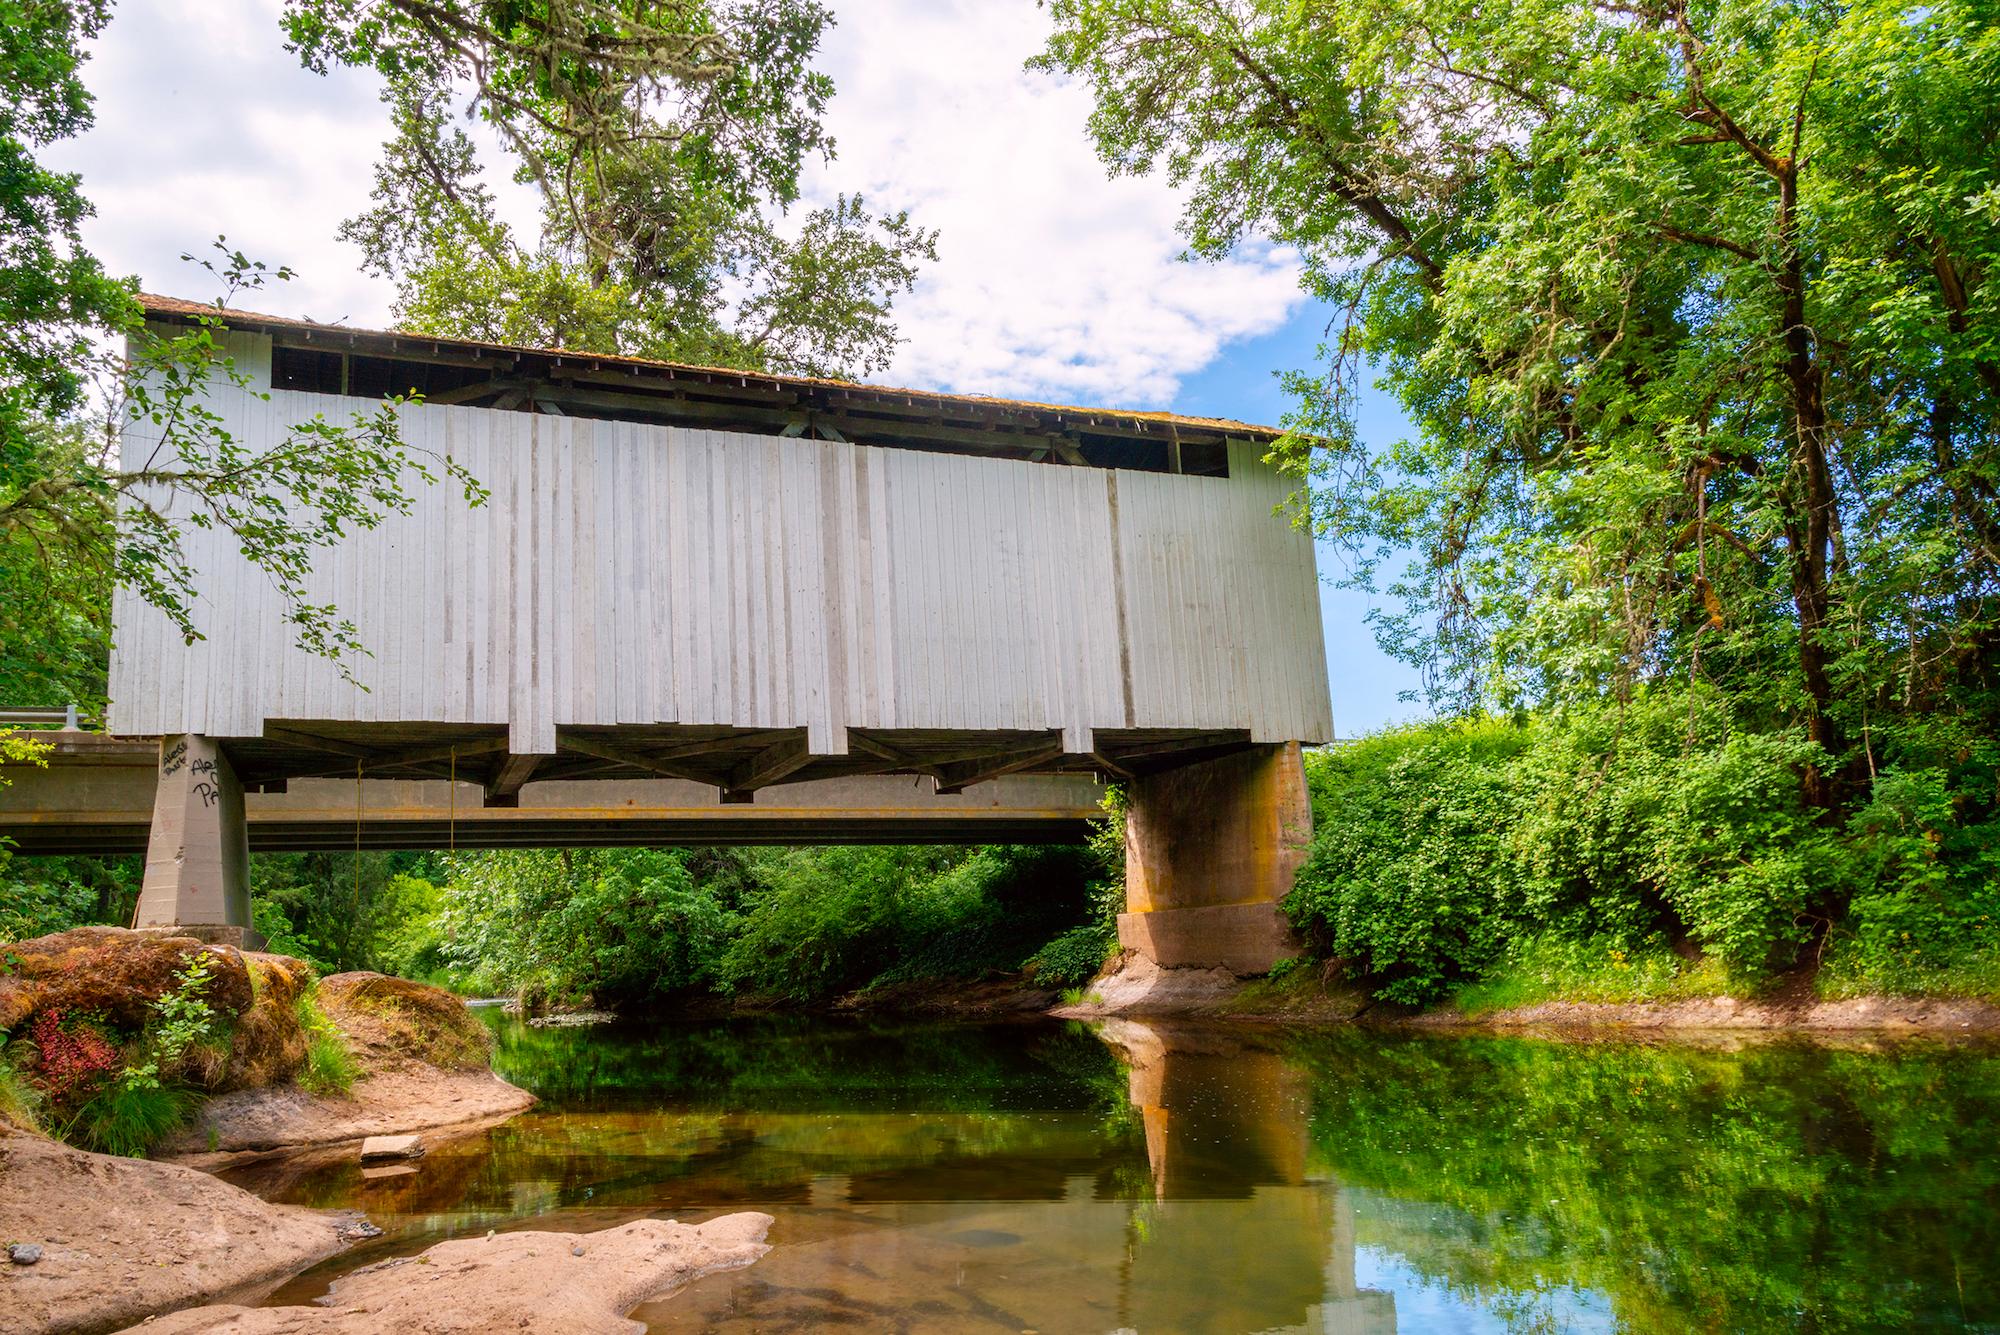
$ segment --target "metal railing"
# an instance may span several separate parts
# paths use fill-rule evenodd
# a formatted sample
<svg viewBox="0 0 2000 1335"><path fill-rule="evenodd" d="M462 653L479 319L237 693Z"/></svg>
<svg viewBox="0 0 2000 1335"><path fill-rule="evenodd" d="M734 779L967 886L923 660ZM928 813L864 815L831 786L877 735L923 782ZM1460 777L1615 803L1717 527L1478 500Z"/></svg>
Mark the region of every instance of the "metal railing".
<svg viewBox="0 0 2000 1335"><path fill-rule="evenodd" d="M65 731L81 731L87 719L76 704L71 704L61 708L43 707L0 707L0 730L40 728L55 728Z"/></svg>

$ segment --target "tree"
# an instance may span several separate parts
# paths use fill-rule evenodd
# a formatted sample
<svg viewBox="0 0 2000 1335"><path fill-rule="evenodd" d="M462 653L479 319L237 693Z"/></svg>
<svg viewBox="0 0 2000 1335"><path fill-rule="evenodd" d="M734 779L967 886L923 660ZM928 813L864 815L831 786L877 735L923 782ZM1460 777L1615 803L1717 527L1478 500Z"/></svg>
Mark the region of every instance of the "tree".
<svg viewBox="0 0 2000 1335"><path fill-rule="evenodd" d="M469 472L449 458L407 446L400 435L396 398L340 423L321 414L290 425L274 443L241 441L207 402L207 391L220 380L250 389L250 379L227 354L222 309L239 291L291 276L232 251L219 239L220 261L200 261L226 289L214 315L200 315L175 334L127 323L128 357L94 360L112 399L101 424L25 415L11 423L9 465L0 480L0 586L18 595L0 608L0 634L22 690L94 702L103 700L109 590L115 580L166 614L189 643L203 636L195 618L198 572L184 545L192 531L221 531L279 590L300 647L336 661L349 680L366 648L337 606L313 601L309 580L315 554L410 507L410 484L452 478L472 505L486 494ZM121 446L136 444L144 457L121 457Z"/></svg>
<svg viewBox="0 0 2000 1335"><path fill-rule="evenodd" d="M502 4L468 0L291 0L285 26L307 66L322 72L337 62L378 70L396 126L377 171L373 207L345 224L342 235L360 246L368 269L398 282L398 323L417 332L825 375L862 373L885 366L896 341L890 314L894 296L911 288L919 261L934 257L934 235L912 225L906 213L874 218L857 196L809 212L794 230L782 225L808 157L833 153L819 120L833 87L809 62L830 16L816 0L540 0ZM499 216L470 135L453 118L459 104L492 129L541 204L540 237L527 244Z"/></svg>
<svg viewBox="0 0 2000 1335"><path fill-rule="evenodd" d="M69 413L83 405L88 381L82 369L92 363L86 329L123 325L135 309L129 286L107 274L81 243L80 226L91 211L75 174L53 172L35 160L35 150L82 131L91 122L91 99L80 78L84 43L99 34L110 13L108 0L0 0L0 469L12 470L30 446L26 438L33 422Z"/></svg>
<svg viewBox="0 0 2000 1335"><path fill-rule="evenodd" d="M222 351L219 319L198 320L177 336L152 333L141 324L135 280L113 278L82 244L80 227L91 211L76 176L47 170L34 152L91 124L91 98L81 79L85 45L110 18L106 0L0 0L0 668L16 703L102 702L113 577L165 612L189 641L201 636L193 614L194 572L181 542L190 528L221 529L278 586L302 647L340 660L349 674L362 647L338 609L312 601L305 581L315 551L410 505L409 484L450 475L474 503L482 496L476 482L453 463L403 446L392 403L343 423L319 417L293 426L277 446L253 450L204 405L204 389L218 377L247 383ZM202 263L230 295L286 276L219 244L221 259ZM117 456L126 430L149 441L148 456L129 468ZM100 351L98 339L122 337L130 342L131 363Z"/></svg>
<svg viewBox="0 0 2000 1335"><path fill-rule="evenodd" d="M1335 0L1050 0L1057 29L1039 65L1084 78L1097 97L1090 128L1115 171L1162 171L1188 190L1184 223L1196 254L1215 256L1257 231L1301 250L1311 290L1336 310L1325 372L1291 378L1300 398L1286 457L1312 481L1311 512L1321 529L1358 546L1365 580L1387 548L1413 548L1417 558L1393 587L1407 605L1383 624L1384 643L1427 667L1435 700L1460 706L1559 703L1663 680L1709 680L1817 745L1802 782L1819 809L1846 810L1882 765L1994 734L2000 614L2000 326L1988 277L2000 252L2000 36L1990 6L1958 0L1918 8L1877 0L1834 6L1791 0ZM1352 410L1357 377L1373 364L1416 423L1416 438L1376 453L1357 437Z"/></svg>

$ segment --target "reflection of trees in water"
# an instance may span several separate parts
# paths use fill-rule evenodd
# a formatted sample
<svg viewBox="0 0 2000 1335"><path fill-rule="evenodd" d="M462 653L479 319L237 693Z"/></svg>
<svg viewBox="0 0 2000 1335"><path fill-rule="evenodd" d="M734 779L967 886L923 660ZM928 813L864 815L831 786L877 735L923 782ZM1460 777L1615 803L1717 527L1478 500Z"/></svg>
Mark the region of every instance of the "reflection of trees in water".
<svg viewBox="0 0 2000 1335"><path fill-rule="evenodd" d="M360 1205L402 1235L525 1223L552 1209L590 1228L652 1211L776 1208L797 1239L747 1274L772 1287L762 1309L750 1289L727 1289L748 1313L789 1310L835 1266L857 1302L991 1258L996 1276L1103 1299L1119 1323L1149 1329L1388 1329L1392 1299L1356 1286L1357 1242L1522 1328L1562 1322L1602 1293L1620 1326L1637 1330L1896 1327L2000 1320L2000 1160L1990 1140L2000 1102L2000 1052L1925 1048L1879 1053L1788 1046L1722 1051L1673 1046L1401 1037L1354 1032L1264 1036L1152 1026L913 1026L783 1020L606 1031L502 1029L504 1066L549 1099L541 1109L463 1141L439 1145L414 1174L364 1185L350 1163L270 1169L259 1190L316 1205Z"/></svg>
<svg viewBox="0 0 2000 1335"><path fill-rule="evenodd" d="M1621 1326L1632 1329L1851 1329L1994 1323L2000 1311L2000 1161L1991 1134L2000 1105L2000 1055L1989 1049L1907 1048L1881 1052L1778 1045L1728 1051L1669 1046L1336 1034L1287 1041L1288 1055L1310 1076L1314 1157L1343 1182L1373 1189L1359 1206L1360 1241L1389 1250L1464 1295L1490 1298L1562 1285L1608 1293Z"/></svg>
<svg viewBox="0 0 2000 1335"><path fill-rule="evenodd" d="M1086 1109L1123 1113L1125 1089L1117 1061L1081 1025L1003 1024L953 1026L778 1016L718 1023L623 1024L586 1028L536 1028L497 1016L496 1069L565 1109L651 1107L850 1111L889 1108L1004 1110Z"/></svg>

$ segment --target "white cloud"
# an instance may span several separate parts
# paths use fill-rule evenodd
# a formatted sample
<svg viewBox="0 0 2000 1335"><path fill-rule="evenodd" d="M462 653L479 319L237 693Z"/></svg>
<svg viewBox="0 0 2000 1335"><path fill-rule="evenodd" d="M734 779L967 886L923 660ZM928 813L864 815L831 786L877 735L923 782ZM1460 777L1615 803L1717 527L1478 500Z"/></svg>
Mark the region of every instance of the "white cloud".
<svg viewBox="0 0 2000 1335"><path fill-rule="evenodd" d="M1300 298L1295 257L1283 252L1250 253L1217 265L1180 262L1176 198L1161 180L1108 179L1087 138L1088 91L1021 68L1046 38L1047 14L1029 0L848 0L825 46L824 65L840 90L829 115L840 157L810 179L815 196L861 189L876 207L909 208L920 224L941 229L940 261L899 309L906 342L886 379L956 390L1150 406L1169 403L1180 378L1210 362L1225 342L1275 328Z"/></svg>
<svg viewBox="0 0 2000 1335"><path fill-rule="evenodd" d="M1173 193L1159 180L1108 180L1085 135L1088 91L1021 69L1042 42L1048 18L1031 0L843 0L821 61L840 89L829 114L840 158L807 176L809 202L860 190L875 208L909 208L921 225L941 229L940 258L898 309L905 344L882 380L921 387L1141 407L1170 404L1180 378L1204 367L1228 341L1274 329L1300 299L1295 258L1284 251L1251 251L1218 265L1180 263ZM388 127L373 75L346 70L325 78L306 72L282 45L276 0L206 0L200 5L131 0L119 7L85 76L98 98L98 128L49 157L81 173L98 210L87 238L114 270L140 273L150 287L193 296L211 295L176 259L221 232L254 256L292 264L301 278L263 303L282 312L367 325L385 323L393 293L357 270L358 254L335 237L340 221L365 207L374 157Z"/></svg>

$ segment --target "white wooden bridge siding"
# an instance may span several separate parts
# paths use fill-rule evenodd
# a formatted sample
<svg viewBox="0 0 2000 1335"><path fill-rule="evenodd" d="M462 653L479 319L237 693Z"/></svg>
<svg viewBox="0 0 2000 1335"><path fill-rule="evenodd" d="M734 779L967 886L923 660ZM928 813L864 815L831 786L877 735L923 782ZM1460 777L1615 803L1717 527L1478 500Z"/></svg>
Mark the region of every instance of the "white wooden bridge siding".
<svg viewBox="0 0 2000 1335"><path fill-rule="evenodd" d="M1088 752L1094 727L1248 728L1257 741L1327 740L1332 726L1311 541L1272 513L1289 488L1251 445L1231 446L1229 480L1062 466L742 434L424 404L402 410L406 441L465 463L492 493L486 506L469 510L452 484L416 488L415 508L321 557L313 593L353 619L373 656L356 666L366 692L294 646L275 591L220 535L195 532L188 541L202 572L198 644L183 646L167 619L121 589L116 600L112 725L120 732L259 736L267 719L508 723L517 753L553 753L556 726L671 723L808 728L815 753L845 752L845 728L1064 729L1067 751ZM353 399L276 391L217 395L230 430L255 443L317 413L339 422L368 407ZM238 365L266 384L269 340L232 334Z"/></svg>

